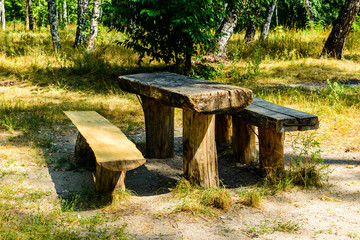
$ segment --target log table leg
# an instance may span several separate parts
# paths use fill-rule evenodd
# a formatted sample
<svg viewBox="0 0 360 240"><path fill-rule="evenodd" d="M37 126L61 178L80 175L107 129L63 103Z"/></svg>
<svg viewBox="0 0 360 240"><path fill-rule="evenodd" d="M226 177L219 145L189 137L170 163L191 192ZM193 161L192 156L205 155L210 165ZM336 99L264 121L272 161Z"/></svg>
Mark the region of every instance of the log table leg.
<svg viewBox="0 0 360 240"><path fill-rule="evenodd" d="M232 143L235 161L238 162L249 165L251 163L256 160L256 141L255 143L256 138L254 130L255 130L255 127L245 122L239 116L233 116L233 145Z"/></svg>
<svg viewBox="0 0 360 240"><path fill-rule="evenodd" d="M217 147L228 146L230 146L232 141L232 116L223 114L218 114L220 115L216 115L215 124L215 135L216 143Z"/></svg>
<svg viewBox="0 0 360 240"><path fill-rule="evenodd" d="M218 165L215 138L215 115L210 115L200 114L192 110L184 109L183 112L183 142L184 164L184 173L186 178L193 184L198 184L204 187L219 187Z"/></svg>
<svg viewBox="0 0 360 240"><path fill-rule="evenodd" d="M270 175L274 173L278 170L284 170L284 140L285 134L277 132L273 129L269 128L265 128L259 127L259 154L260 166L261 170L265 176Z"/></svg>
<svg viewBox="0 0 360 240"><path fill-rule="evenodd" d="M146 158L169 158L174 157L174 108L166 106L160 103L143 96L141 96L142 104L145 118L146 136Z"/></svg>

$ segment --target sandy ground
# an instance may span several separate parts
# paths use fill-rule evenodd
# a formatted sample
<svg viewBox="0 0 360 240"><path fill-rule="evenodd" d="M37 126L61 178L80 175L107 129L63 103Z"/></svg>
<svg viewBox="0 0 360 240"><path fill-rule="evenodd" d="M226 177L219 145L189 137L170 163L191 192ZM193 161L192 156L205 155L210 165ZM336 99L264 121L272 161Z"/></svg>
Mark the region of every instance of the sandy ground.
<svg viewBox="0 0 360 240"><path fill-rule="evenodd" d="M186 212L173 214L172 210L177 203L171 196L169 190L180 177L182 173L181 138L181 129L175 133L175 149L176 155L173 159L157 160L148 160L146 164L134 170L127 172L126 187L137 194L125 206L117 211L106 213L118 219L112 225L128 224L127 230L139 239L286 239L360 239L360 152L342 152L324 149L322 156L332 171L328 186L320 190L310 190L306 191L297 189L272 196L268 196L264 199L260 208L253 208L244 206L236 202L236 188L256 184L259 178L254 169L244 166L234 166L228 153L219 153L219 172L222 183L233 192L234 203L229 211L216 211L218 217L196 216ZM93 173L83 169L65 170L47 166L40 167L35 164L23 167L26 174L24 184L49 191L52 198L65 197L71 192L81 191L85 188L94 188ZM60 135L52 154L58 156L72 156L74 146L76 138L76 131L74 128L65 135ZM288 232L276 228L282 224L297 225L297 230ZM144 140L144 134L140 132L129 137L140 142ZM93 210L79 211L79 214L92 214ZM286 142L286 154L290 154L290 143ZM6 142L6 136L2 134L1 143ZM24 158L30 153L25 152L20 158ZM6 178L2 178L2 184L6 184Z"/></svg>

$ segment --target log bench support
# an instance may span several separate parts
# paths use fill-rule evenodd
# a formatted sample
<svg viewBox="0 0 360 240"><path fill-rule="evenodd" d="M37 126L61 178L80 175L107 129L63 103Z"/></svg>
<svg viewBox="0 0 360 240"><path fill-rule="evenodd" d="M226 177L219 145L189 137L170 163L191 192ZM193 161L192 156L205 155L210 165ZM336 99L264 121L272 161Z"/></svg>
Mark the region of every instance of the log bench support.
<svg viewBox="0 0 360 240"><path fill-rule="evenodd" d="M317 116L278 105L258 98L254 98L252 103L246 108L233 116L233 145L234 156L236 161L245 164L249 164L256 160L255 127L258 127L259 147L259 155L260 169L265 176L274 173L275 171L284 169L284 146L285 132L296 131L302 131L316 129L320 126Z"/></svg>
<svg viewBox="0 0 360 240"><path fill-rule="evenodd" d="M125 190L125 179L126 171L128 171L138 167L145 163L145 160L141 153L131 141L122 133L120 129L113 125L106 119L94 111L68 111L63 112L68 116L79 131L75 147L75 154L78 161L78 164L90 170L95 170L95 188L97 192L105 193L114 191L115 190Z"/></svg>
<svg viewBox="0 0 360 240"><path fill-rule="evenodd" d="M217 153L215 139L215 115L209 114L200 114L192 110L184 109L183 112L183 142L184 164L184 171L185 177L193 184L197 184L203 187L209 188L210 187L219 187L219 181L218 170Z"/></svg>

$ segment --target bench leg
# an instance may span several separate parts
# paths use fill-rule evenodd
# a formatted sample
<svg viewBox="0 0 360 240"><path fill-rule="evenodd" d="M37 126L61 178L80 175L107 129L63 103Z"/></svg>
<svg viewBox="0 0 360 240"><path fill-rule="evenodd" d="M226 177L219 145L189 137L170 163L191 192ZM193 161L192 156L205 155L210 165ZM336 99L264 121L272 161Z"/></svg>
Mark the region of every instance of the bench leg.
<svg viewBox="0 0 360 240"><path fill-rule="evenodd" d="M215 139L215 115L210 115L200 114L191 110L183 109L183 143L184 165L184 173L186 178L193 184L198 184L204 187L218 187L219 184L217 153Z"/></svg>
<svg viewBox="0 0 360 240"><path fill-rule="evenodd" d="M260 167L262 172L266 176L273 174L275 171L284 169L284 140L285 134L276 132L274 129L268 128L259 128L259 153Z"/></svg>
<svg viewBox="0 0 360 240"><path fill-rule="evenodd" d="M146 158L169 158L174 157L174 108L166 106L160 103L143 96L141 96L142 104L145 118L146 136Z"/></svg>
<svg viewBox="0 0 360 240"><path fill-rule="evenodd" d="M215 116L215 135L216 143L217 147L228 146L230 146L232 141L232 133L233 135L232 128L232 116L223 114L220 114Z"/></svg>
<svg viewBox="0 0 360 240"><path fill-rule="evenodd" d="M255 161L257 156L256 152L255 131L254 133L255 127L250 125L243 121L241 117L233 116L233 144L232 144L234 155L235 161L244 164L248 165Z"/></svg>
<svg viewBox="0 0 360 240"><path fill-rule="evenodd" d="M84 137L79 133L76 140L75 149L76 164L86 169L91 171L95 170L96 160L95 156L92 150Z"/></svg>
<svg viewBox="0 0 360 240"><path fill-rule="evenodd" d="M126 172L124 171L112 171L105 168L101 166L97 163L96 165L95 186L96 191L102 193L111 192L115 190L125 190L125 178Z"/></svg>

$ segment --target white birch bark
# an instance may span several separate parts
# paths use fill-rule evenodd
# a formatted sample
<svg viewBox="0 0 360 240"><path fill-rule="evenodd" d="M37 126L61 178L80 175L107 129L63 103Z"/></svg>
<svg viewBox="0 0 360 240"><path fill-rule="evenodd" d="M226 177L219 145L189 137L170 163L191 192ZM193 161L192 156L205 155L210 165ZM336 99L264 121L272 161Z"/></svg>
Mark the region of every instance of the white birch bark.
<svg viewBox="0 0 360 240"><path fill-rule="evenodd" d="M65 28L67 25L67 2L68 1L64 0L63 5L63 22Z"/></svg>
<svg viewBox="0 0 360 240"><path fill-rule="evenodd" d="M99 21L100 17L100 10L101 0L94 0L93 3L93 11L92 16L90 22L90 30L88 42L88 48L87 46L88 51L90 51L94 49L96 45L96 40L98 32Z"/></svg>
<svg viewBox="0 0 360 240"><path fill-rule="evenodd" d="M75 40L74 47L76 47L83 46L86 40L84 33L86 30L86 20L88 9L88 0L78 0L78 9L77 13L78 17L77 22L77 27Z"/></svg>
<svg viewBox="0 0 360 240"><path fill-rule="evenodd" d="M268 36L269 31L271 23L271 20L276 6L277 0L275 0L271 2L269 6L266 14L265 21L261 35L262 40L266 40Z"/></svg>
<svg viewBox="0 0 360 240"><path fill-rule="evenodd" d="M54 0L48 0L48 7L49 17L50 31L51 29L52 40L55 51L61 50L61 44L57 26L57 21L55 4Z"/></svg>
<svg viewBox="0 0 360 240"><path fill-rule="evenodd" d="M304 4L306 9L309 20L312 22L314 21L314 16L313 11L310 4L309 0L304 0Z"/></svg>
<svg viewBox="0 0 360 240"><path fill-rule="evenodd" d="M6 31L5 30L5 5L4 0L0 0L0 21L2 25L2 30Z"/></svg>
<svg viewBox="0 0 360 240"><path fill-rule="evenodd" d="M242 12L236 9L228 9L228 14L224 19L220 27L219 28L216 33L217 37L216 41L217 51L218 51L217 55L221 57L227 57L227 52L226 52L229 41L232 35L238 19L239 14ZM247 4L248 0L242 0L242 6L244 6ZM230 7L230 5L227 6Z"/></svg>

